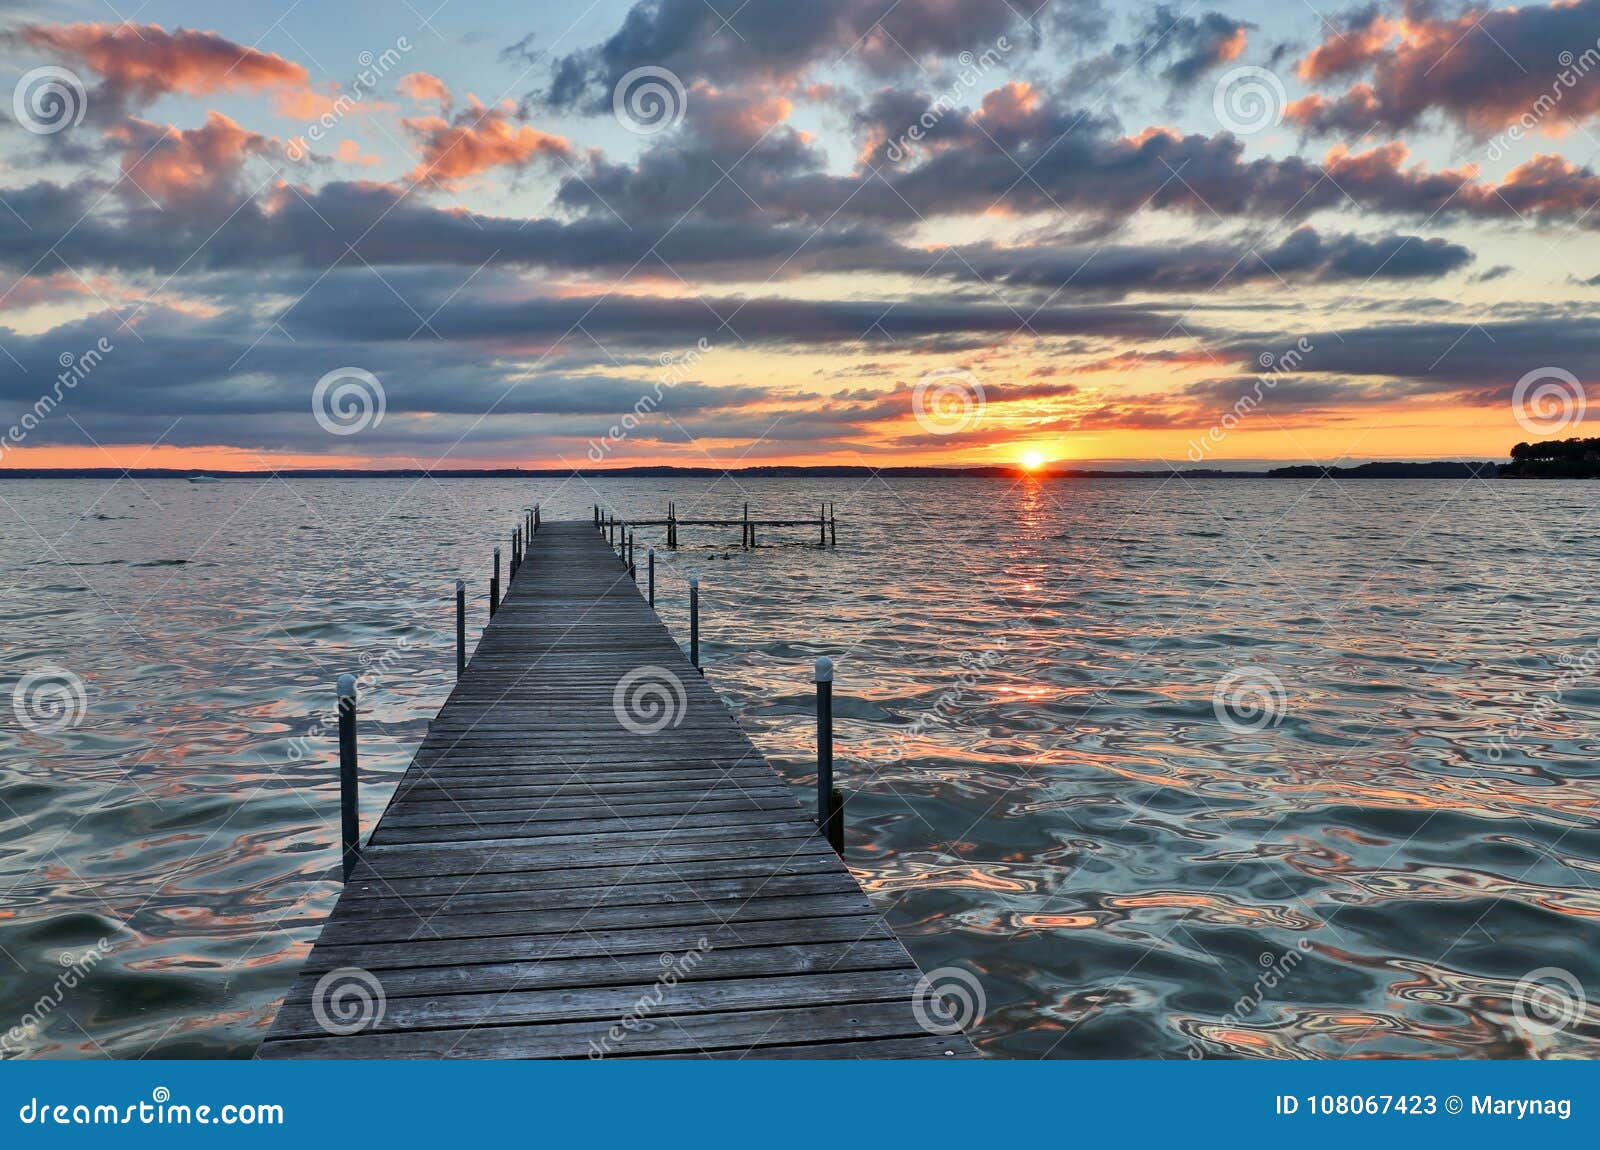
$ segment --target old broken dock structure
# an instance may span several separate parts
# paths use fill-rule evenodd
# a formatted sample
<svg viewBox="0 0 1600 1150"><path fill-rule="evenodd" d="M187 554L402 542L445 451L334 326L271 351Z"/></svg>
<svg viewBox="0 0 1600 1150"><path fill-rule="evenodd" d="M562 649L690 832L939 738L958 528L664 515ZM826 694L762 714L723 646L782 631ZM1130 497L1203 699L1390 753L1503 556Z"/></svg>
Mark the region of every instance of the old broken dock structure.
<svg viewBox="0 0 1600 1150"><path fill-rule="evenodd" d="M595 522L540 522L535 512L514 535L506 593L365 846L353 830L356 702L351 683L340 685L341 745L347 753L346 885L257 1054L263 1058L516 1057L974 1057L970 1042L786 783L763 758L663 625ZM819 778L831 763L831 729L819 684ZM825 793L818 813L838 818Z"/></svg>

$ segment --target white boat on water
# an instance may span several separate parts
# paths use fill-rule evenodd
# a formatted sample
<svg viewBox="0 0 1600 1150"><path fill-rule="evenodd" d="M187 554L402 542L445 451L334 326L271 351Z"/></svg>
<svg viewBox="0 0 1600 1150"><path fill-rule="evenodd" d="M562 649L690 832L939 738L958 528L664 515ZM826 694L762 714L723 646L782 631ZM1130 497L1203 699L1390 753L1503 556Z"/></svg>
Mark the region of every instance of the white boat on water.
<svg viewBox="0 0 1600 1150"><path fill-rule="evenodd" d="M195 475L188 477L188 481L193 484L212 484L222 482L217 477L206 475Z"/></svg>

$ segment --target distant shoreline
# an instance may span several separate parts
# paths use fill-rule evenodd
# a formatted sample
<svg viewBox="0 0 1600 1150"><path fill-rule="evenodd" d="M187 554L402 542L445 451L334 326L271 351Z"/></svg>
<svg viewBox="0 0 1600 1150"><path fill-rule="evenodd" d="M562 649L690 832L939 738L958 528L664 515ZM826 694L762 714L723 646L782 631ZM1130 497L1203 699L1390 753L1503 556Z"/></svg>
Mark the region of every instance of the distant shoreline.
<svg viewBox="0 0 1600 1150"><path fill-rule="evenodd" d="M1372 462L1349 467L1292 465L1262 470L1236 470L1211 468L1161 469L1047 469L1031 472L1008 466L945 467L897 466L878 468L839 465L795 466L753 466L734 468L653 466L610 468L526 468L356 469L315 468L224 471L160 468L0 468L0 479L93 479L97 478L182 479L203 475L226 479L282 478L287 479L367 478L388 479L434 479L661 478L692 478L736 475L758 478L1014 478L1027 475L1042 479L1182 479L1425 478L1495 478L1502 465L1491 462Z"/></svg>

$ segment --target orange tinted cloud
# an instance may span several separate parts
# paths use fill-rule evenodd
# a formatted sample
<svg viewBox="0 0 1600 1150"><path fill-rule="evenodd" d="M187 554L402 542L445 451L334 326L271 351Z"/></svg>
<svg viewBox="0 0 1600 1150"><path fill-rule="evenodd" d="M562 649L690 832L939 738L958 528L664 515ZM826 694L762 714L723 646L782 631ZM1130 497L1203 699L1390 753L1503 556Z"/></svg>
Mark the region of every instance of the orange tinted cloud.
<svg viewBox="0 0 1600 1150"><path fill-rule="evenodd" d="M1308 83L1358 72L1374 61L1401 30L1401 26L1385 17L1376 16L1364 26L1347 29L1317 47L1299 62L1296 71L1300 78Z"/></svg>
<svg viewBox="0 0 1600 1150"><path fill-rule="evenodd" d="M245 129L222 113L211 111L202 127L185 130L134 119L111 130L107 136L125 145L121 169L135 187L127 192L136 199L141 193L166 204L208 195L229 188L248 157L265 153L272 143L268 138Z"/></svg>
<svg viewBox="0 0 1600 1150"><path fill-rule="evenodd" d="M127 26L108 23L79 23L67 25L29 25L19 33L26 43L79 62L100 75L117 90L147 103L163 93L173 92L194 96L220 91L302 86L310 79L304 67L278 55L239 45L213 32L181 29L170 32L158 25Z"/></svg>
<svg viewBox="0 0 1600 1150"><path fill-rule="evenodd" d="M450 120L437 116L404 119L403 124L422 143L419 163L406 175L407 180L451 186L466 178L497 167L521 168L541 157L570 157L573 149L565 138L540 131L530 125L513 123L514 105L509 101L490 109L471 97L471 106Z"/></svg>
<svg viewBox="0 0 1600 1150"><path fill-rule="evenodd" d="M396 89L402 94L418 102L435 102L448 111L453 106L453 99L445 83L437 76L424 72L414 72L401 77Z"/></svg>

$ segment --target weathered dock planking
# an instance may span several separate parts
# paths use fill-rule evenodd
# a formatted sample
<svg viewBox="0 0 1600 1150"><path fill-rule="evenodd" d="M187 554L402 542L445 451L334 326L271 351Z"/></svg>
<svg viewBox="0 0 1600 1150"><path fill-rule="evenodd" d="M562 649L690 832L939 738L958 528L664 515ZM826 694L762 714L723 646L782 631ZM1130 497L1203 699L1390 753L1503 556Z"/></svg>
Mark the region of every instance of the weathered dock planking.
<svg viewBox="0 0 1600 1150"><path fill-rule="evenodd" d="M676 645L602 535L588 522L549 522L534 533L499 608L378 824L258 1053L258 1058L975 1057L970 1043L955 1029L912 960L794 797Z"/></svg>

